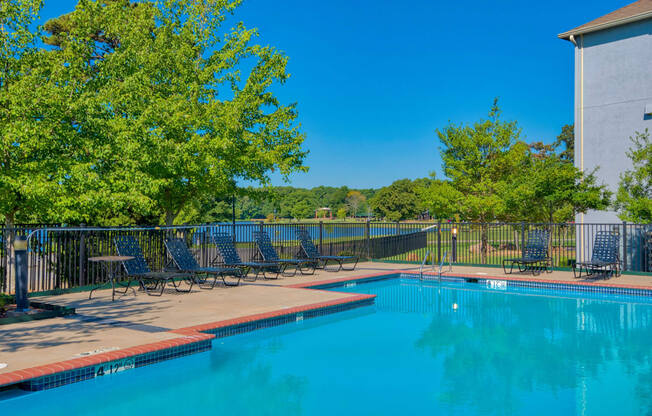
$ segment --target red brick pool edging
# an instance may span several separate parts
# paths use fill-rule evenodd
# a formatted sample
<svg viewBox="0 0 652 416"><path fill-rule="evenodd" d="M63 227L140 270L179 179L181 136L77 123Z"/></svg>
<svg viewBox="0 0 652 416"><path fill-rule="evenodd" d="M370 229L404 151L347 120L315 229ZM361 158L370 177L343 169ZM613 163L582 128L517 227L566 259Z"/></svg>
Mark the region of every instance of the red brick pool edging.
<svg viewBox="0 0 652 416"><path fill-rule="evenodd" d="M178 347L212 339L216 337L211 334L196 333L190 334L185 334L184 336L167 340L97 354L49 364L18 370L11 372L0 374L0 387L2 387L27 381L31 379L97 365L162 350Z"/></svg>

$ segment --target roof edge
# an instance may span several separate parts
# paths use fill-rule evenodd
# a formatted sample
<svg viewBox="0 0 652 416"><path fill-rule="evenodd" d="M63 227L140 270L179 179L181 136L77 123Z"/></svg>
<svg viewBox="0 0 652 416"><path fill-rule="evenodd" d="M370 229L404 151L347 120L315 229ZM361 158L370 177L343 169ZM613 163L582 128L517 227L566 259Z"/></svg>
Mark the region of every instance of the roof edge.
<svg viewBox="0 0 652 416"><path fill-rule="evenodd" d="M558 38L562 39L569 40L570 36L575 36L602 30L626 24L635 22L649 18L652 18L652 11L647 11L636 15L618 19L604 23L598 24L591 26L586 27L579 29L575 29L559 34Z"/></svg>

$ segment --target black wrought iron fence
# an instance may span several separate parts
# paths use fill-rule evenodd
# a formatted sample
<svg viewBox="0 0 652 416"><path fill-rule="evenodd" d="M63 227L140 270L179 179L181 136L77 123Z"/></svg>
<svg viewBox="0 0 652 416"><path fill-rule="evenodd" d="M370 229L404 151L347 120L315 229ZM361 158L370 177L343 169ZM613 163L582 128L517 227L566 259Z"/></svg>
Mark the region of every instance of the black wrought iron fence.
<svg viewBox="0 0 652 416"><path fill-rule="evenodd" d="M570 267L574 261L590 259L594 235L599 231L608 231L620 235L622 268L627 271L652 272L652 225L623 223L606 224L456 223L397 223L381 222L337 223L333 222L311 223L278 223L244 222L233 224L216 224L170 227L149 227L79 228L29 225L0 230L0 292L12 294L15 285L13 275L12 251L9 243L15 235L29 235L29 292L35 292L99 284L106 280L104 269L87 260L91 256L115 254L114 237L130 234L138 239L146 259L153 270L162 270L170 266L164 243L166 238L184 238L202 266L207 266L221 262L211 236L218 232L226 232L232 235L242 259L248 261L259 259L253 237L254 231L267 231L281 257L294 257L301 253L295 233L298 228L306 229L323 255L357 255L365 259L419 263L429 251L429 260L439 262L445 259L457 264L500 265L503 259L520 256L529 231L535 229L547 229L550 235L549 253L555 267Z"/></svg>
<svg viewBox="0 0 652 416"><path fill-rule="evenodd" d="M596 233L604 231L619 235L620 245L620 258L623 270L637 272L652 272L652 224L615 223L610 224L544 223L472 223L468 222L458 223L447 222L435 224L426 224L414 223L400 224L400 232L414 232L425 229L427 233L427 245L419 249L387 257L383 260L416 262L421 261L428 251L433 256L428 260L440 262L443 258L457 264L482 265L500 265L503 259L521 256L529 231L539 229L547 230L550 236L549 255L554 267L571 267L575 261L591 259L592 248Z"/></svg>

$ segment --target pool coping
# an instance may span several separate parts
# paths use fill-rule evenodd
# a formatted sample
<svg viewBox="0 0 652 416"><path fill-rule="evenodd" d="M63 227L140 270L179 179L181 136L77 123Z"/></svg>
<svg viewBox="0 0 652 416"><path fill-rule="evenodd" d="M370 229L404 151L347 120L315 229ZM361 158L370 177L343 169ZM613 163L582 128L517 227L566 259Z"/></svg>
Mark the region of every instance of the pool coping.
<svg viewBox="0 0 652 416"><path fill-rule="evenodd" d="M180 337L141 345L14 371L0 374L0 389L18 387L28 391L41 390L85 380L97 377L90 369L94 369L98 366L108 366L117 365L127 359L140 360L141 364L130 368L134 368L211 349L211 341L217 338L282 324L366 305L374 303L375 295L345 293L346 297L333 300L286 308L203 324L176 329L168 331ZM551 289L571 289L619 294L636 294L652 297L652 287L598 282L554 280L523 276L472 275L468 273L444 273L441 280L506 281L518 286L541 287ZM361 282L369 282L399 277L419 278L419 274L413 271L397 269L377 273L286 285L283 287L312 290L324 290L343 286L348 283ZM439 274L427 272L422 275L429 281L436 279ZM80 370L84 373L80 377L76 375Z"/></svg>
<svg viewBox="0 0 652 416"><path fill-rule="evenodd" d="M637 294L652 297L652 287L648 286L621 284L592 281L573 281L544 279L531 276L502 276L486 274L452 273L442 273L442 280L482 280L503 281L535 287L546 287L556 290L573 289L583 291L600 292L618 294L628 293L627 291ZM307 282L291 285L285 287L310 289L329 289L343 286L347 283L382 280L398 276L409 278L419 278L419 273L412 270L404 270L398 269L364 276L355 276L319 281ZM424 280L431 281L438 279L438 273L423 272Z"/></svg>

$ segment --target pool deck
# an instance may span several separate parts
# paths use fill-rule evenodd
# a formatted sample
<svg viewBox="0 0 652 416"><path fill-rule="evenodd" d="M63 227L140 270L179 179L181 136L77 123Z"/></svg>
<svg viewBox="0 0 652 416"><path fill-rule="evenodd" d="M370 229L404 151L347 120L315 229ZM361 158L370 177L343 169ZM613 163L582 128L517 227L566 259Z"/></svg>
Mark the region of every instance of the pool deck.
<svg viewBox="0 0 652 416"><path fill-rule="evenodd" d="M244 283L238 287L217 286L212 290L194 289L189 295L169 291L160 297L148 296L140 291L136 296L131 292L111 302L109 289L95 292L93 299L88 300L88 292L36 298L38 301L75 308L76 314L63 317L0 326L0 363L7 363L6 368L0 368L0 386L14 384L38 377L90 366L127 357L212 339L214 335L201 332L295 313L368 300L370 296L319 290L307 290L308 286L330 282L349 281L376 275L390 274L398 272L418 273L419 267L415 265L374 262L360 263L354 272L346 271L335 273L319 271L314 276L300 276ZM534 277L520 273L505 275L502 269L456 266L447 275L470 277L507 279L635 288L652 289L652 276L625 275L617 278L589 281L573 279L572 273L559 271ZM105 352L82 356L86 352L98 350Z"/></svg>

